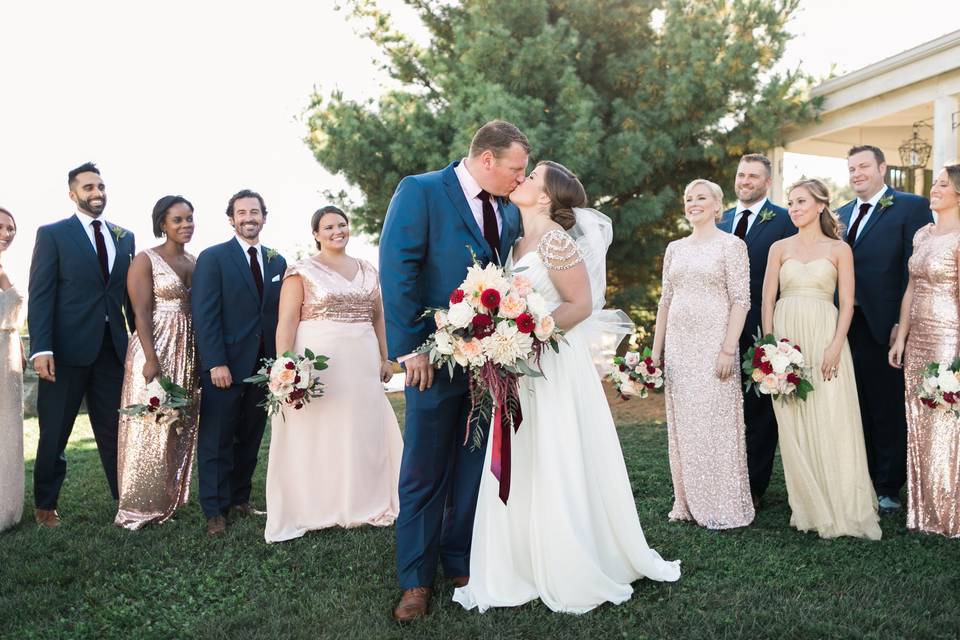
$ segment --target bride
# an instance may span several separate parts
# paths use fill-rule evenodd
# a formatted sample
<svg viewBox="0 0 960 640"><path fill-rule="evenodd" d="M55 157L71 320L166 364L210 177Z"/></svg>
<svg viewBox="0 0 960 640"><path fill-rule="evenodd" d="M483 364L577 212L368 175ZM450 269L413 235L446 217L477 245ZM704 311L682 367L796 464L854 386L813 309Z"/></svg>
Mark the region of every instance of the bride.
<svg viewBox="0 0 960 640"><path fill-rule="evenodd" d="M454 600L467 609L514 606L539 598L552 610L582 614L605 602L622 603L632 596L631 582L643 577L659 581L677 581L680 575L679 561L668 562L646 545L614 424L591 353L610 332L620 338L633 328L621 312L601 311L604 302L606 250L612 238L611 220L595 210L585 209L586 193L576 176L557 163L543 161L509 197L520 208L525 235L514 245L510 262L550 304L555 322L567 335L558 353L546 350L540 362L544 376L520 378L521 426L511 434L512 479L508 505L499 500L497 479L487 470L482 475L473 532L469 584L454 591ZM491 451L488 445L484 469L489 469Z"/></svg>

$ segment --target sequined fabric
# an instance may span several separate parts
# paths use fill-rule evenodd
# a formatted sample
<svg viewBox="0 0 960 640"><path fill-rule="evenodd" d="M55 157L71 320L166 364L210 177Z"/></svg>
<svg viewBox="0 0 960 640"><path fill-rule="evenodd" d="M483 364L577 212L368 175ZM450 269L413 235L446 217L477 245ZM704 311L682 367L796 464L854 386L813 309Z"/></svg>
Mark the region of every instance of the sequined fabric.
<svg viewBox="0 0 960 640"><path fill-rule="evenodd" d="M725 335L731 308L734 304L749 310L749 261L745 243L731 234L723 234L704 242L695 242L690 237L669 243L664 260L661 306L667 305L664 363L669 455L675 498L669 517L673 520L694 520L706 528L723 529L748 525L754 518L747 471L741 384L741 377L737 372L722 381L715 375L715 366Z"/></svg>
<svg viewBox="0 0 960 640"><path fill-rule="evenodd" d="M567 232L555 229L544 234L538 243L537 252L546 268L553 270L565 270L575 266L583 261L583 257L575 241Z"/></svg>
<svg viewBox="0 0 960 640"><path fill-rule="evenodd" d="M17 320L24 299L15 287L0 291L0 531L16 524L20 521L24 499L24 480L21 349L16 329Z"/></svg>
<svg viewBox="0 0 960 640"><path fill-rule="evenodd" d="M150 258L153 274L153 333L154 347L160 362L161 374L192 393L195 401L186 417L171 427L161 427L148 418L121 415L119 422L118 459L119 507L114 524L134 531L149 523L163 523L172 517L176 509L187 502L193 461L196 449L199 400L196 353L190 304L190 292L176 273L158 254L149 249L144 252ZM134 333L130 338L126 359L121 407L148 402L148 389L142 374L145 359L138 335Z"/></svg>
<svg viewBox="0 0 960 640"><path fill-rule="evenodd" d="M924 367L931 362L951 362L960 352L960 315L958 311L958 276L957 251L960 244L960 232L935 235L936 227L932 224L917 231L914 240L914 251L908 265L914 286L905 356L906 408L908 431L907 463L908 491L907 527L912 530L935 533L955 538L960 537L960 421L953 417L925 407L918 401L916 392Z"/></svg>
<svg viewBox="0 0 960 640"><path fill-rule="evenodd" d="M301 321L322 319L347 323L371 323L380 298L378 276L376 270L367 262L360 259L358 271L352 280L348 280L335 271L311 258L306 258L289 267L284 277L298 274L302 277L304 289L304 303L301 310Z"/></svg>

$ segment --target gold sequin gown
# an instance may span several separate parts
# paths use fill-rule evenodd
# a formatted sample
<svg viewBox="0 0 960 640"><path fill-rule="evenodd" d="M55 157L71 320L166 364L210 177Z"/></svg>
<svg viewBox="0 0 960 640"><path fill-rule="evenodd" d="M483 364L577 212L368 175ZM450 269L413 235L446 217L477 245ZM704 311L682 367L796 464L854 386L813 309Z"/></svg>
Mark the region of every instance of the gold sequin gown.
<svg viewBox="0 0 960 640"><path fill-rule="evenodd" d="M299 355L307 349L330 358L327 369L320 372L320 380L325 384L324 395L297 411L288 407L272 418L266 487L267 515L265 538L268 542L278 542L300 537L308 531L335 526L354 527L362 525L389 526L395 521L399 509L398 486L402 440L395 414L385 394L381 379L379 345L372 322L380 303L379 277L373 266L362 260L354 278L350 281L310 257L288 267L285 278L300 275L304 289L304 300L293 349Z"/></svg>
<svg viewBox="0 0 960 640"><path fill-rule="evenodd" d="M153 335L154 347L160 363L161 376L167 377L193 394L194 402L184 418L170 427L160 427L151 420L121 414L119 421L118 464L119 505L114 524L134 531L150 523L160 524L170 519L178 507L187 502L193 462L196 450L199 395L196 354L189 289L163 258L149 248L145 252L151 262L153 277ZM148 389L142 374L145 359L138 335L134 332L129 339L120 407L149 402Z"/></svg>
<svg viewBox="0 0 960 640"><path fill-rule="evenodd" d="M935 533L954 538L960 537L960 420L926 407L917 400L916 390L923 370L930 362L950 362L960 354L960 315L958 311L958 276L957 251L960 246L960 233L948 233L941 236L934 235L935 226L931 224L917 232L914 239L914 250L909 262L910 274L914 282L913 298L910 312L910 328L905 351L906 407L908 434L907 458L908 492L907 527L912 530Z"/></svg>
<svg viewBox="0 0 960 640"><path fill-rule="evenodd" d="M706 242L696 242L689 237L669 243L664 257L661 305L668 305L664 350L665 391L670 465L675 501L669 516L672 520L692 520L709 529L726 529L749 525L754 517L747 467L741 381L738 368L724 381L715 375L716 362L725 337L731 309L734 305L749 310L749 260L745 243L732 234L721 234ZM739 355L735 355L735 366L739 366Z"/></svg>
<svg viewBox="0 0 960 640"><path fill-rule="evenodd" d="M23 414L22 409L22 353L17 330L17 321L24 298L15 287L0 291L0 531L12 527L20 521L24 500Z"/></svg>
<svg viewBox="0 0 960 640"><path fill-rule="evenodd" d="M837 377L825 382L821 374L822 354L835 335L839 312L833 301L838 279L837 269L830 260L823 258L804 263L792 258L782 263L779 275L780 295L774 310L773 327L776 338L788 338L802 349L810 381L814 388L805 401L774 402L774 411L778 422L779 444L791 514L790 525L802 531L815 531L823 538L850 536L879 540L881 535L877 510L877 501L868 470L861 418L852 358L846 341L843 347Z"/></svg>

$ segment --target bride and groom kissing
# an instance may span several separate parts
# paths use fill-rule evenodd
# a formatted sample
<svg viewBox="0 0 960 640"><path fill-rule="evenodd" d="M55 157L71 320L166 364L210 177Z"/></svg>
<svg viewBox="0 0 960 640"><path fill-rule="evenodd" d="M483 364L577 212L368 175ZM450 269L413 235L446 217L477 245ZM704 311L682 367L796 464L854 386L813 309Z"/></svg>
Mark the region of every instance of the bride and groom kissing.
<svg viewBox="0 0 960 640"><path fill-rule="evenodd" d="M645 542L614 423L590 351L608 325L600 320L605 286L605 255L612 236L610 219L587 207L585 189L575 175L560 164L543 161L525 176L531 146L525 135L510 122L491 121L476 131L467 157L440 170L402 179L387 210L380 246L380 267L389 354L406 368L406 422L399 485L400 512L396 524L398 577L403 593L393 613L395 620L410 621L427 615L438 563L455 588L454 599L466 608L516 606L539 597L551 610L583 613L605 602L619 603L631 598L631 583L641 577L674 582L680 575L679 561L667 562ZM545 352L540 363L544 376L520 379L521 426L509 435L513 470L509 502L500 501L497 477L488 471L491 451L464 444L463 434L471 406L467 375L462 369L435 374L426 354L415 353L435 327L422 314L425 308L444 307L472 264L471 251L482 262L517 267L552 307L552 316L567 338L559 353Z"/></svg>

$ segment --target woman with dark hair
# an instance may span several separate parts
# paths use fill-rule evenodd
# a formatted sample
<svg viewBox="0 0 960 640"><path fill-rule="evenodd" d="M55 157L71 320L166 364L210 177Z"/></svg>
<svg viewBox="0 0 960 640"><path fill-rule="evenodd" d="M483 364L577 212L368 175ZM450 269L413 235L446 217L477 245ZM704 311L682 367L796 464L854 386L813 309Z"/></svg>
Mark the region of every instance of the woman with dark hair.
<svg viewBox="0 0 960 640"><path fill-rule="evenodd" d="M166 240L161 244L138 254L131 265L127 280L128 293L134 310L136 331L131 335L126 357L121 407L149 403L152 397L164 398L159 382L163 377L184 388L193 400L180 419L172 423L157 420L155 413L140 417L121 414L119 423L118 462L119 505L114 524L134 531L150 523L160 524L170 519L177 508L187 502L193 461L196 448L199 389L190 293L196 258L184 250L195 232L193 204L181 196L165 196L156 203L153 212L153 235Z"/></svg>
<svg viewBox="0 0 960 640"><path fill-rule="evenodd" d="M308 531L330 527L387 526L394 523L399 510L398 483L402 441L395 414L385 395L383 384L392 378L392 365L388 359L378 273L372 265L345 253L350 234L348 216L337 207L325 206L312 215L311 226L319 253L288 267L282 283L276 339L277 356L287 352L303 353L306 349L330 357L330 368L320 373L325 395L297 410L288 409L273 417L266 486L267 505L266 542L280 542L300 537Z"/></svg>
<svg viewBox="0 0 960 640"><path fill-rule="evenodd" d="M22 377L24 361L23 348L17 333L17 321L24 298L11 282L0 262L0 390L0 482L0 531L12 527L20 521L24 498L23 420L22 405ZM0 257L10 246L18 231L13 215L6 209L0 207Z"/></svg>

